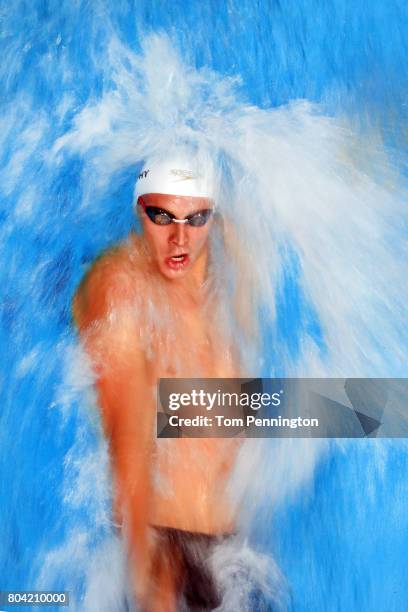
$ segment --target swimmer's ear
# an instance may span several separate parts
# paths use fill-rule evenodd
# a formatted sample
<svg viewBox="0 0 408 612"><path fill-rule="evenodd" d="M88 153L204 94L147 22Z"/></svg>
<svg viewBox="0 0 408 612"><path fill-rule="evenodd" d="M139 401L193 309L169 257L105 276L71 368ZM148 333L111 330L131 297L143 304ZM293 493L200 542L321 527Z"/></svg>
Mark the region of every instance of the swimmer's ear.
<svg viewBox="0 0 408 612"><path fill-rule="evenodd" d="M220 212L216 210L213 214L212 221L212 228L210 232L212 242L215 244L219 243L223 244L225 240L225 228L224 219Z"/></svg>
<svg viewBox="0 0 408 612"><path fill-rule="evenodd" d="M219 230L220 230L223 235L224 231L224 220L220 212L219 211L215 211L213 215L213 219L214 223Z"/></svg>
<svg viewBox="0 0 408 612"><path fill-rule="evenodd" d="M142 230L143 224L142 226L143 211L142 207L137 205L135 202L134 207L134 211L136 227L136 233L140 233Z"/></svg>

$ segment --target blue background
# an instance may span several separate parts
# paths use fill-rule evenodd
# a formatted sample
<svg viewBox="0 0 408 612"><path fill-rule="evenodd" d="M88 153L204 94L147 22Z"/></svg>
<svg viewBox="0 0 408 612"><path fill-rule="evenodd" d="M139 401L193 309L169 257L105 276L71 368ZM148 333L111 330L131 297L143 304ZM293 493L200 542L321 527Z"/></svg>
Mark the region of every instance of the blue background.
<svg viewBox="0 0 408 612"><path fill-rule="evenodd" d="M86 104L99 98L107 87L102 70L108 42L114 32L132 51L139 52L141 38L150 32L165 31L193 67L208 66L224 75L241 76L240 93L243 100L267 109L300 97L321 103L328 114L347 113L360 131L376 125L404 173L407 151L406 135L408 70L406 2L395 0L311 0L131 1L24 2L0 3L2 185L0 189L1 307L0 347L2 359L0 425L0 588L5 589L32 589L41 570L46 553L62 544L72 530L84 529L89 535L89 547L96 546L109 528L95 521L100 502L93 499L73 507L63 502L63 487L75 482L78 466L65 459L75 443L75 456L84 457L98 445L98 437L80 409L81 393L60 400L68 347L72 345L70 299L88 264L102 249L126 235L133 222L131 208L121 204L130 202L136 170L128 167L117 175L104 198L93 207L81 208L83 159L72 157L51 173L45 158L55 140L70 128L73 117ZM287 607L295 611L405 610L408 605L408 584L404 575L408 540L407 452L405 442L361 440L332 446L309 483L271 510L266 469L264 499L253 518L252 545L275 556L288 582ZM307 326L320 342L318 323L298 288L296 261L284 279L278 302L282 336L274 341L286 342L295 356L298 349L298 334ZM51 578L49 588L74 588L79 594L84 588L84 571L73 564ZM16 206L27 193L34 194L35 215L16 214ZM21 151L20 176L9 184L11 158ZM265 350L266 369L273 366L272 353ZM67 111L62 119L57 109L66 99ZM38 136L31 141L27 131L38 126ZM273 470L273 447L265 462Z"/></svg>

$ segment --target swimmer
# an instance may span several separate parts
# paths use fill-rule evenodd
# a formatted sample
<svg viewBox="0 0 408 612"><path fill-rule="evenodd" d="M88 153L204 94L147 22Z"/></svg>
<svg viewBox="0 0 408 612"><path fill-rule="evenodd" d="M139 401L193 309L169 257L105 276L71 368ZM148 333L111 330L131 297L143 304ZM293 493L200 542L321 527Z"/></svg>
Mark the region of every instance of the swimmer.
<svg viewBox="0 0 408 612"><path fill-rule="evenodd" d="M74 297L73 314L81 339L93 365L103 428L109 444L115 495L115 515L128 544L130 574L136 602L148 612L177 610L182 603L192 610L210 610L220 605L221 597L208 562L212 548L234 532L234 510L226 494L226 487L239 445L239 439L157 439L155 434L156 412L156 390L158 378L232 378L240 375L235 349L216 322L218 303L209 278L210 254L210 236L217 222L212 179L195 166L194 160L177 156L169 160L154 161L146 165L136 182L135 202L142 228L142 235L131 233L124 243L102 255L89 270Z"/></svg>

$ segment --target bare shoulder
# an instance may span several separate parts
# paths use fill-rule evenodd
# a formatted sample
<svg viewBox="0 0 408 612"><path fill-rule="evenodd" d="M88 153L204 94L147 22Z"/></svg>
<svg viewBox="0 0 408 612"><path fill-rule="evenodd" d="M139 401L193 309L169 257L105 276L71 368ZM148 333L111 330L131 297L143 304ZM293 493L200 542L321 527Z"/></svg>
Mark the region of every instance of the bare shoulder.
<svg viewBox="0 0 408 612"><path fill-rule="evenodd" d="M112 310L125 307L135 301L143 290L144 283L144 276L142 272L140 239L132 234L125 242L107 251L97 258L83 278L73 298L72 309L74 320L80 330L86 327L93 322L105 318Z"/></svg>

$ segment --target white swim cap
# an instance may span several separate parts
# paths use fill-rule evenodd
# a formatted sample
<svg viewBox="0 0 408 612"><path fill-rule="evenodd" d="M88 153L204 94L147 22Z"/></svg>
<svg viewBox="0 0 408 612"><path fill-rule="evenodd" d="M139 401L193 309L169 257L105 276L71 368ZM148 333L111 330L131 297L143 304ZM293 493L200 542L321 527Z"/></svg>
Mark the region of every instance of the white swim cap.
<svg viewBox="0 0 408 612"><path fill-rule="evenodd" d="M135 200L144 195L150 193L208 198L213 199L215 190L214 187L214 175L212 164L194 157L190 159L184 156L177 156L170 159L153 160L146 163L138 177L135 189Z"/></svg>

